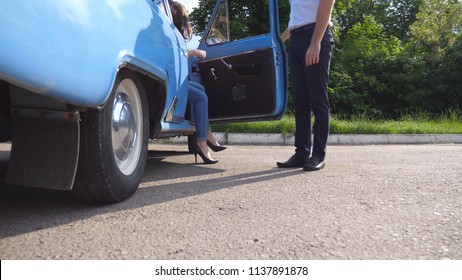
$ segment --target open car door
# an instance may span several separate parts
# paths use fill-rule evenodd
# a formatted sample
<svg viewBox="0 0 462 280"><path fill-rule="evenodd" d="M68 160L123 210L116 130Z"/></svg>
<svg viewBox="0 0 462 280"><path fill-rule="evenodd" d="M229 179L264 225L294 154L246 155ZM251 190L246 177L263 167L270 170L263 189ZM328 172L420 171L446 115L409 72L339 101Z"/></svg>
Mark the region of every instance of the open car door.
<svg viewBox="0 0 462 280"><path fill-rule="evenodd" d="M211 122L220 123L243 121L272 120L281 118L285 113L287 102L287 67L285 50L280 36L277 0L254 1L219 0L217 3L206 30L198 48L207 52L206 60L194 60L191 64L191 79L200 83L205 87L209 102L209 117Z"/></svg>

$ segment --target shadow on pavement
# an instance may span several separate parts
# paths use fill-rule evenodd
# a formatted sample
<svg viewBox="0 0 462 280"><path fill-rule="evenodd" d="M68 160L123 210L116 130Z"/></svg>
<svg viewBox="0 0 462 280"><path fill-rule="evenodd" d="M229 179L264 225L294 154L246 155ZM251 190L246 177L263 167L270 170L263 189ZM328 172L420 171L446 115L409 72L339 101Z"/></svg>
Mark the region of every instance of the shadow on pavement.
<svg viewBox="0 0 462 280"><path fill-rule="evenodd" d="M210 174L222 173L226 170L218 169L214 166L194 164L194 158L191 154L191 164L183 164L167 162L163 162L164 157L175 155L184 155L189 153L168 151L160 152L150 152L145 171L146 175L142 182L143 186L129 199L117 204L98 204L86 202L78 199L68 192L57 191L7 185L3 183L7 165L8 152L0 151L0 239L42 229L63 225L98 215L134 209L198 195L223 189L237 187L247 184L302 174L299 170L284 170L276 168L263 171L246 173L216 178L194 180L190 182L160 183L165 180L169 181L180 178Z"/></svg>

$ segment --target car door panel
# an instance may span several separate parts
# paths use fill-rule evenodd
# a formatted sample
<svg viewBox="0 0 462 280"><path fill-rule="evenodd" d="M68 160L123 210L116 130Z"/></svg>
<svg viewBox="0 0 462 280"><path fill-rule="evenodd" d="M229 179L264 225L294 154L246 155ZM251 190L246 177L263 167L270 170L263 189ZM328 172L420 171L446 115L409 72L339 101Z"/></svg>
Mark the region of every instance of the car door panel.
<svg viewBox="0 0 462 280"><path fill-rule="evenodd" d="M237 13L246 7L237 7L232 5L266 5L266 4L250 2L242 4L241 1L223 0L217 2L214 12L198 48L207 51L207 57L204 61L197 59L191 63L193 71L191 76L193 80L199 79L206 90L209 100L209 115L211 122L226 122L279 119L285 112L287 101L287 71L285 51L284 46L279 36L279 27L277 5L277 0L269 0L265 9L268 13L260 30L248 34L233 27L242 22L251 24L250 20L242 21Z"/></svg>
<svg viewBox="0 0 462 280"><path fill-rule="evenodd" d="M276 89L270 81L275 79L275 74L273 68L272 49L263 49L234 56L218 58L201 63L199 63L199 67L203 84L206 89L209 100L209 116L213 119L241 118L271 115L274 111L276 96Z"/></svg>

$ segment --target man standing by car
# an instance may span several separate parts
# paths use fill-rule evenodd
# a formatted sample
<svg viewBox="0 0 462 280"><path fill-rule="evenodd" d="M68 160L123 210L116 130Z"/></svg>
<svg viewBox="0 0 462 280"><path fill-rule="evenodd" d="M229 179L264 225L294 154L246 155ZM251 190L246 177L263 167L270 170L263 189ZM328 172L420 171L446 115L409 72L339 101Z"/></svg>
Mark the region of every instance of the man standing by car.
<svg viewBox="0 0 462 280"><path fill-rule="evenodd" d="M290 50L289 65L292 87L293 101L295 112L296 131L295 136L295 154L285 162L278 162L277 166L283 168L303 167L304 171L314 171L322 169L325 165L324 161L326 153L327 138L329 134L330 110L327 87L328 83L330 63L333 49L333 37L329 28L331 15L335 0L290 0L291 11L288 27L280 37L285 41L290 38ZM315 117L314 125L312 125L312 113Z"/></svg>

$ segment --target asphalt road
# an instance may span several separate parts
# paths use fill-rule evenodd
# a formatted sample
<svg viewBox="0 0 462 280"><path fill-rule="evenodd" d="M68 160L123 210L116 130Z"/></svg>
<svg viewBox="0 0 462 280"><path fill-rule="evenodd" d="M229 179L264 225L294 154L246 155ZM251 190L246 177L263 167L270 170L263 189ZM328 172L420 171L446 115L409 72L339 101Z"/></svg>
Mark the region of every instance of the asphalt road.
<svg viewBox="0 0 462 280"><path fill-rule="evenodd" d="M142 185L133 197L121 203L112 205L96 205L83 202L66 193L0 185L0 259L299 259L462 259L462 145L407 145L329 146L326 168L321 171L309 173L296 169L276 169L276 161L286 159L294 152L291 146L232 146L225 152L214 154L221 161L215 165L195 165L193 155L187 153L184 145L158 145L152 146ZM8 155L8 145L0 145L0 175L5 172Z"/></svg>

